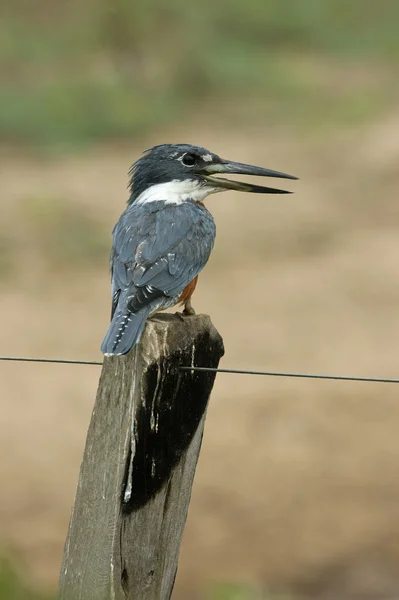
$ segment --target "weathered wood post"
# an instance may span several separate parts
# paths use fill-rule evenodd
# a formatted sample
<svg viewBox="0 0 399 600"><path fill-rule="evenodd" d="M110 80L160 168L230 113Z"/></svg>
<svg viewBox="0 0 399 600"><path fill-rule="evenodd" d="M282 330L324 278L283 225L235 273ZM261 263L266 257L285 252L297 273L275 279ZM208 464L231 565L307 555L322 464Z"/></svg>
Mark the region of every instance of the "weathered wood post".
<svg viewBox="0 0 399 600"><path fill-rule="evenodd" d="M200 449L208 400L216 374L207 372L181 371L180 366L217 366L223 353L222 339L207 316L182 317L178 315L163 314L150 319L138 349L126 356L105 358L90 425L65 547L59 585L59 600L170 600L177 568L180 543L187 514L194 474Z"/></svg>

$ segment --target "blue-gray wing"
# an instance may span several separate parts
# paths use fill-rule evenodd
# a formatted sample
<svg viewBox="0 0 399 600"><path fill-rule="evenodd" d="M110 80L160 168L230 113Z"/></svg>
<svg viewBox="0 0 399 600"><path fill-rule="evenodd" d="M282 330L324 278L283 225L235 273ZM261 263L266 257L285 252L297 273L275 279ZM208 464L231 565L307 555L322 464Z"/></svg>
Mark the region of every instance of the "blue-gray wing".
<svg viewBox="0 0 399 600"><path fill-rule="evenodd" d="M178 297L183 290L205 266L211 252L215 237L215 225L212 217L205 207L194 202L185 202L179 205L167 205L163 202L153 202L146 205L132 205L127 208L114 229L111 261L113 296L113 310L115 310L120 294L125 291L129 297L129 310L135 311L163 296L173 298Z"/></svg>

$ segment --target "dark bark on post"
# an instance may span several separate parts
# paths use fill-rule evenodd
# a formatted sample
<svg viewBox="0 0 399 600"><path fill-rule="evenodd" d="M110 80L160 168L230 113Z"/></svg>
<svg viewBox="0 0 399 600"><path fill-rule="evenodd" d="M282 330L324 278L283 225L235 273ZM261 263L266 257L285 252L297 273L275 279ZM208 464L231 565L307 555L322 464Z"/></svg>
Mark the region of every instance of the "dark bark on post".
<svg viewBox="0 0 399 600"><path fill-rule="evenodd" d="M59 600L170 600L177 568L180 544L189 504L193 479L200 449L207 405L216 374L207 372L179 371L180 366L217 366L223 353L222 339L207 316L186 317L164 314L150 319L138 349L125 356L105 359L89 430L61 568L59 591Z"/></svg>

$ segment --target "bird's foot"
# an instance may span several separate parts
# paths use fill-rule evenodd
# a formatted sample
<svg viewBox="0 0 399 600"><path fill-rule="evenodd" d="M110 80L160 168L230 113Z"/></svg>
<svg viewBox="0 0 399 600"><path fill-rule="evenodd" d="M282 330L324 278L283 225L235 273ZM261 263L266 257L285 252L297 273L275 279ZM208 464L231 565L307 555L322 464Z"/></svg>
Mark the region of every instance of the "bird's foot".
<svg viewBox="0 0 399 600"><path fill-rule="evenodd" d="M196 314L194 309L191 304L191 300L190 299L185 302L183 313L182 312L183 316L192 316Z"/></svg>

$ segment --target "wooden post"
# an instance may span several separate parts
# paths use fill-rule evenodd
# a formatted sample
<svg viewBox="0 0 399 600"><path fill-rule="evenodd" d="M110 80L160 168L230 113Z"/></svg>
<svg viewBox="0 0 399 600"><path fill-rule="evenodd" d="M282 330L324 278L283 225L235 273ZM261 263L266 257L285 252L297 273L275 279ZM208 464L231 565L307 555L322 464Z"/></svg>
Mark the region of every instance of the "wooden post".
<svg viewBox="0 0 399 600"><path fill-rule="evenodd" d="M222 340L207 315L190 316L163 314L150 319L138 348L126 356L105 358L90 425L65 547L59 585L59 600L170 600L177 568L180 544L189 504L193 479L200 449L208 400L216 374L207 372L181 371L179 366L202 366L217 367L224 350Z"/></svg>

